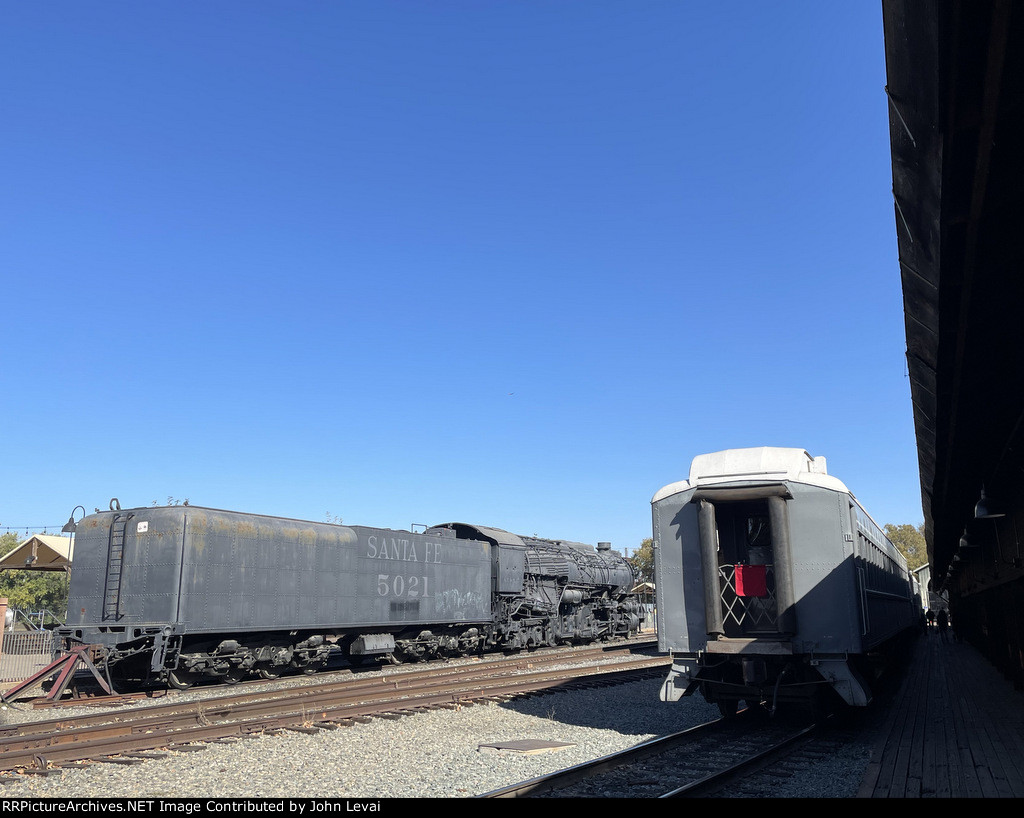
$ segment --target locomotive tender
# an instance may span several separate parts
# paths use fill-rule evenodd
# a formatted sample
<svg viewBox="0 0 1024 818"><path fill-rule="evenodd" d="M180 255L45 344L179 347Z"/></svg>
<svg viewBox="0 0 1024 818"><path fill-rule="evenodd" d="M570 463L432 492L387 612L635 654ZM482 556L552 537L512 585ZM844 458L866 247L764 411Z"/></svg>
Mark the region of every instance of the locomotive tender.
<svg viewBox="0 0 1024 818"><path fill-rule="evenodd" d="M372 657L398 662L466 654L491 648L518 649L631 635L639 629L642 609L630 592L637 580L633 567L605 543L593 546L513 535L497 529L454 522L415 532L311 522L190 506L147 507L122 510L115 498L110 509L77 522L67 625L56 630L66 643L101 645L101 662L115 679L132 682L157 680L183 689L205 677L232 683L251 675L273 678L289 667L315 673L337 649L354 663Z"/></svg>
<svg viewBox="0 0 1024 818"><path fill-rule="evenodd" d="M698 690L726 716L736 713L741 699L749 706L773 709L781 703L817 706L830 688L848 705L863 706L871 700L871 684L882 657L900 635L919 624L922 611L918 587L902 556L842 482L827 474L825 459L800 449L766 447L728 450L694 457L688 479L663 487L652 499L659 650L671 653L673 665L660 693L663 701L675 701Z"/></svg>

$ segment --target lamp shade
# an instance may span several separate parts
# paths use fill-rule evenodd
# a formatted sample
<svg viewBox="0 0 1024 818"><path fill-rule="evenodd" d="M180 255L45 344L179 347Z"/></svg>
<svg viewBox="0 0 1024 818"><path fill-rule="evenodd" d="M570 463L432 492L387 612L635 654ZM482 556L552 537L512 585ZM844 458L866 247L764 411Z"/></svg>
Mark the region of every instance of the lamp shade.
<svg viewBox="0 0 1024 818"><path fill-rule="evenodd" d="M980 498L975 508L975 518L980 519L990 519L1005 516L1005 512L998 508L987 495L984 488L982 488Z"/></svg>

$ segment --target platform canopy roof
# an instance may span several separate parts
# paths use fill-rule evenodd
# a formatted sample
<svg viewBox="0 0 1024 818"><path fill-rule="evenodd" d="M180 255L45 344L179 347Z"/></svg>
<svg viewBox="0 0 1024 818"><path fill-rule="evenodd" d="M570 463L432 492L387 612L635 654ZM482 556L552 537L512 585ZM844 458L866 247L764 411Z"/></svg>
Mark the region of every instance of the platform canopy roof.
<svg viewBox="0 0 1024 818"><path fill-rule="evenodd" d="M931 0L883 0L895 224L904 299L908 368L916 432L925 525L933 577L944 577L964 534L992 537L991 521L975 520L982 489L1012 513L1024 510L1024 204L1024 4L1001 0L935 2Z"/></svg>
<svg viewBox="0 0 1024 818"><path fill-rule="evenodd" d="M73 554L73 542L71 538L55 535L32 535L0 559L0 570L9 570L14 569L44 571L62 571L70 568Z"/></svg>

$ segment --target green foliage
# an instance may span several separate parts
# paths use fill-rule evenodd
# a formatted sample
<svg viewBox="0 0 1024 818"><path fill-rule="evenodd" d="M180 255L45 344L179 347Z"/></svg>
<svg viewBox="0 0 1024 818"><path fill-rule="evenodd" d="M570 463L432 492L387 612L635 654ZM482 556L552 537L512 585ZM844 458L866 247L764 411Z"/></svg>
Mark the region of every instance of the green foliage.
<svg viewBox="0 0 1024 818"><path fill-rule="evenodd" d="M15 548L19 542L17 535L12 532L8 532L0 535L0 557L4 556Z"/></svg>
<svg viewBox="0 0 1024 818"><path fill-rule="evenodd" d="M647 538L642 541L640 546L629 559L637 571L639 582L654 582L654 563L653 542L653 538Z"/></svg>
<svg viewBox="0 0 1024 818"><path fill-rule="evenodd" d="M29 611L48 610L63 618L67 609L69 586L69 575L64 572L38 571L22 570L0 570L0 597L7 597L9 607ZM7 554L20 544L17 535L13 533L0 534L0 556Z"/></svg>
<svg viewBox="0 0 1024 818"><path fill-rule="evenodd" d="M909 524L903 524L899 525L889 524L884 525L885 533L907 560L909 569L914 570L926 564L928 560L926 541L924 533L924 523L916 526Z"/></svg>

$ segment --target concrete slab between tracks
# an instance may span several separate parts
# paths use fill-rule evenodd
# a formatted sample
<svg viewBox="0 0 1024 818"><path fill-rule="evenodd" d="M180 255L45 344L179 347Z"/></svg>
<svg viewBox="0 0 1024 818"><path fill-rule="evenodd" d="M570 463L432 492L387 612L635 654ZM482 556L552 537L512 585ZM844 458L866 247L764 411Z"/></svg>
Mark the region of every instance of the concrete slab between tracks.
<svg viewBox="0 0 1024 818"><path fill-rule="evenodd" d="M999 798L1024 797L1024 695L970 644L953 641L951 633L945 642L934 628L917 640L900 687L878 714L878 736L857 797L882 798Z"/></svg>
<svg viewBox="0 0 1024 818"><path fill-rule="evenodd" d="M567 747L576 746L572 743L529 739L527 740L513 740L502 742L480 744L478 750L484 752L508 751L525 754L533 754L557 751Z"/></svg>

